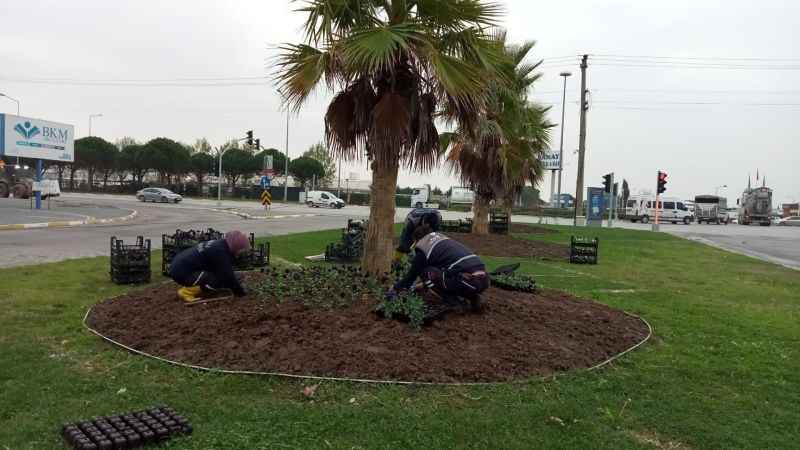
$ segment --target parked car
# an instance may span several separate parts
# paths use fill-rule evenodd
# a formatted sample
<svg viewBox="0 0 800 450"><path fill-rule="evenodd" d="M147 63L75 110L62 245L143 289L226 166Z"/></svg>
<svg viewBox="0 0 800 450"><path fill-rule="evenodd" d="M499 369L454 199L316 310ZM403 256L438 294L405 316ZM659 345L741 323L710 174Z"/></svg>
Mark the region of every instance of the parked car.
<svg viewBox="0 0 800 450"><path fill-rule="evenodd" d="M136 198L143 202L151 201L153 202L176 203L182 201L182 196L164 188L146 188L136 192Z"/></svg>
<svg viewBox="0 0 800 450"><path fill-rule="evenodd" d="M318 207L322 206L339 209L345 207L345 202L334 194L327 191L309 191L306 197L306 204L310 207Z"/></svg>
<svg viewBox="0 0 800 450"><path fill-rule="evenodd" d="M777 221L776 225L781 226L800 226L800 216L791 216L789 217L783 218Z"/></svg>

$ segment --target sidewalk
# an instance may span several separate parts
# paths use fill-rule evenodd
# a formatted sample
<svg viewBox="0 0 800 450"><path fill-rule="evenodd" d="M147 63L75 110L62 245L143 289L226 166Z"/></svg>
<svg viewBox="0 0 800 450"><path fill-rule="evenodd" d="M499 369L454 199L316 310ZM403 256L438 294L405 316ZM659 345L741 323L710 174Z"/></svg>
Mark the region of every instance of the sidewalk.
<svg viewBox="0 0 800 450"><path fill-rule="evenodd" d="M0 202L0 230L9 230L33 228L62 227L115 222L132 219L138 214L136 210L115 207L107 205L99 205L73 199L54 199L50 201L50 210L47 209L47 201L42 201L42 210L30 209L30 200L24 199L10 199L2 198Z"/></svg>

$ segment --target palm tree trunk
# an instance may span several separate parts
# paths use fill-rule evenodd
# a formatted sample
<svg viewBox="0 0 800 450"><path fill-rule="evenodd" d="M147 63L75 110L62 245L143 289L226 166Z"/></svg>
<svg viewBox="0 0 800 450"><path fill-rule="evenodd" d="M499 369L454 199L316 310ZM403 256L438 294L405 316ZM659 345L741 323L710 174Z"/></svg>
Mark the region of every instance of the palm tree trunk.
<svg viewBox="0 0 800 450"><path fill-rule="evenodd" d="M362 267L366 272L374 274L381 274L389 271L393 252L393 244L395 213L395 195L399 164L396 159L387 167L373 163L373 180L370 192L370 213L364 252Z"/></svg>
<svg viewBox="0 0 800 450"><path fill-rule="evenodd" d="M477 234L485 235L489 234L489 200L476 192L473 203L473 220L472 233Z"/></svg>

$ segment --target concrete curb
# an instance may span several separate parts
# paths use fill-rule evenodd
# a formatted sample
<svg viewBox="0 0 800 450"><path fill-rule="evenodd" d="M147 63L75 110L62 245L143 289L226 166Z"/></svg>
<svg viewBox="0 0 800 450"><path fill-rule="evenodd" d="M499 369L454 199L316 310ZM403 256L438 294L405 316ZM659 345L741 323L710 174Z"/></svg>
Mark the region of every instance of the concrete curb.
<svg viewBox="0 0 800 450"><path fill-rule="evenodd" d="M60 228L96 224L106 224L129 221L138 216L138 211L133 209L133 212L126 216L114 218L100 219L90 216L86 216L86 219L69 221L58 221L37 223L25 224L4 224L0 225L0 231L11 230L36 229L41 228Z"/></svg>
<svg viewBox="0 0 800 450"><path fill-rule="evenodd" d="M234 215L241 217L248 220L268 220L275 219L294 218L311 217L315 217L319 214L286 214L282 215L262 216L257 216L242 212L230 210L222 209L211 209L212 211Z"/></svg>

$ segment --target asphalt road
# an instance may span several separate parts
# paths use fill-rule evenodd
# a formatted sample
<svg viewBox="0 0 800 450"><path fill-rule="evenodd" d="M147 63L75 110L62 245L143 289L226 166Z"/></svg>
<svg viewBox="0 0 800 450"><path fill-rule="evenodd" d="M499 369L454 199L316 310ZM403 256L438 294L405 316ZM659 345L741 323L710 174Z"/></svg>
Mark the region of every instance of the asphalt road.
<svg viewBox="0 0 800 450"><path fill-rule="evenodd" d="M340 210L307 207L303 205L274 205L268 220L248 220L230 213L219 211L215 201L187 199L180 204L143 204L130 197L95 195L75 195L65 194L63 199L89 203L102 207L112 207L139 210L139 216L132 221L108 225L90 225L71 228L0 231L0 268L108 254L109 239L113 236L128 240L140 235L151 239L154 249L160 246L162 234L171 233L178 229L202 229L210 227L224 231L238 229L248 233L253 232L259 237L344 227L348 218L367 218L368 207L348 206ZM663 231L800 270L800 227L770 227L731 225L666 225L660 226ZM262 216L265 210L255 202L225 201L222 205L223 209L236 210ZM648 230L651 226L618 221L614 225L624 228ZM536 223L540 221L539 217L515 216L515 221ZM463 213L444 212L444 218L449 219L468 217ZM409 208L397 208L397 220L402 221ZM549 219L544 222L569 224L571 221Z"/></svg>
<svg viewBox="0 0 800 450"><path fill-rule="evenodd" d="M90 225L68 228L49 228L25 230L0 231L0 267L7 267L59 261L74 258L109 255L109 241L112 236L131 241L138 235L150 238L153 248L160 248L162 234L171 234L177 229L205 229L209 227L223 231L237 229L260 237L344 227L348 218L368 218L368 207L352 206L339 210L323 208L309 208L304 205L274 205L269 215L274 218L258 220L248 220L233 214L219 211L215 201L188 199L179 204L141 203L130 197L104 195L64 194L62 199L74 202L78 201L128 210L137 210L140 214L132 221L105 225ZM256 202L224 201L221 208L246 212L254 215L265 215L265 210ZM404 218L409 209L399 208L397 212L398 221ZM446 218L467 217L462 213L445 213Z"/></svg>

